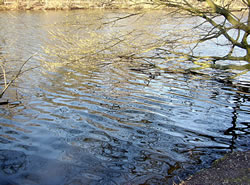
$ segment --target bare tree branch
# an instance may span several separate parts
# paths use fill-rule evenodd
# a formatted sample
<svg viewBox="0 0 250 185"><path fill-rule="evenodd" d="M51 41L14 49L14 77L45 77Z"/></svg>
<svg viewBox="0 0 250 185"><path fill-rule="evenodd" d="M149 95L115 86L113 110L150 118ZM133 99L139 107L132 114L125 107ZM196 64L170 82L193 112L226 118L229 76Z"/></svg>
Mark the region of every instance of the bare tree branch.
<svg viewBox="0 0 250 185"><path fill-rule="evenodd" d="M23 62L21 66L13 78L6 84L5 85L5 86L1 93L0 94L0 98L2 98L2 97L6 91L14 82L17 78L21 75L22 71L23 68L26 64L35 54L31 56L27 59L27 60Z"/></svg>
<svg viewBox="0 0 250 185"><path fill-rule="evenodd" d="M195 3L192 0L192 5L190 0L159 0L155 2L163 4L168 7L175 8L177 13L182 11L192 16L196 16L202 18L204 21L200 24L193 27L193 29L199 29L205 33L201 34L201 38L197 40L197 44L192 48L194 49L198 47L200 43L219 38L219 37L224 36L231 44L231 49L225 57L219 57L213 56L214 59L241 60L245 60L250 62L250 46L248 42L248 37L250 33L250 0L242 0L242 5L245 5L247 7L241 7L237 9L236 8L232 9L233 1L225 1L225 4L216 4L214 0L204 0L202 6L199 6L199 2ZM244 57L240 57L232 56L235 47L241 48L246 51L246 55ZM248 11L248 18L246 22L244 21L244 17L233 13L244 9L244 10ZM208 22L211 26L210 30L205 30L204 26ZM237 34L236 38L231 34L230 30L237 30ZM224 21L218 21L220 17L224 17Z"/></svg>

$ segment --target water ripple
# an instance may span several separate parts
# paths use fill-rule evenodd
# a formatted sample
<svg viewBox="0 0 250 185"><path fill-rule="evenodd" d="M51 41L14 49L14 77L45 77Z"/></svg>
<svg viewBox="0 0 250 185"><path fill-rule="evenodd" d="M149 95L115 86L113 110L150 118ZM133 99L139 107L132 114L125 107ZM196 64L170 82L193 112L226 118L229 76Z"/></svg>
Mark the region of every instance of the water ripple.
<svg viewBox="0 0 250 185"><path fill-rule="evenodd" d="M23 103L15 108L6 106L0 107L0 142L1 146L0 157L13 153L9 149L20 151L16 153L21 156L27 155L26 159L20 158L27 166L27 172L20 166L20 174L15 176L20 182L29 182L33 179L38 180L34 184L45 182L53 170L57 184L113 184L156 184L165 183L185 170L198 168L229 151L249 149L250 107L247 82L239 83L242 87L222 83L213 78L221 72L215 73L194 74L184 71L191 63L176 64L172 63L160 64L163 68L154 68L148 64L141 61L122 61L118 59L103 62L97 60L90 62L83 61L64 65L63 63L56 67L42 66L40 71L29 71L18 84L22 87ZM36 51L44 43L40 40L39 45L34 46ZM54 17L48 22L58 19L57 14L51 13ZM41 58L52 59L43 52ZM16 159L9 157L9 162L14 164ZM34 33L29 37L35 44ZM41 65L41 61L33 60L34 63ZM38 12L35 18L40 20ZM29 43L28 39L23 43ZM32 28L29 32L36 30Z"/></svg>

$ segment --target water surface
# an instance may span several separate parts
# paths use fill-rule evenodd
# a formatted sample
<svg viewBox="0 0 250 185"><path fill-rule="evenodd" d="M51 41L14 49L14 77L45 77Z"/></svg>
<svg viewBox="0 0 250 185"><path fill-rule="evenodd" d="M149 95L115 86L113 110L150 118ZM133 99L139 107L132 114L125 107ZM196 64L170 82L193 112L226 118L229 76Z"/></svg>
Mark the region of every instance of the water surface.
<svg viewBox="0 0 250 185"><path fill-rule="evenodd" d="M131 41L110 51L116 53L129 53L138 46L145 42L149 44L157 40L159 35L163 35L164 29L173 29L175 21L170 18L161 20L162 13L150 12L138 20L133 22L125 20L118 25L99 27L100 23L108 20L112 17L125 14L124 12L99 11L79 11L59 12L0 12L1 35L5 38L1 46L7 59L11 60L13 69L30 56L37 53L29 62L27 68L37 67L24 73L13 88L9 90L6 98L13 100L19 99L22 103L18 106L8 105L0 107L0 157L1 167L0 176L3 181L12 181L19 184L146 184L170 184L181 179L203 167L209 166L213 160L228 152L239 150L248 150L250 145L249 140L250 111L249 94L249 73L235 79L233 84L225 83L221 79L229 74L227 70L210 68L201 70L196 73L189 73L187 69L194 66L191 62L180 63L172 61L161 64L155 67L144 61L119 60L102 53L103 58L97 55L79 60L73 64L69 58L70 54L76 58L76 43L83 43L79 39L96 38L85 45L81 45L82 51L77 51L83 54L89 46L99 48L98 43L104 43L107 36L125 33L133 30L132 34L138 35L136 42ZM60 45L61 41L51 39L49 32L61 33L71 39L76 39L72 45ZM153 35L151 39L141 35L149 32ZM52 48L58 55L52 57ZM194 20L190 20L185 24L192 24ZM156 64L163 61L150 61ZM158 20L157 24L153 24L153 20Z"/></svg>

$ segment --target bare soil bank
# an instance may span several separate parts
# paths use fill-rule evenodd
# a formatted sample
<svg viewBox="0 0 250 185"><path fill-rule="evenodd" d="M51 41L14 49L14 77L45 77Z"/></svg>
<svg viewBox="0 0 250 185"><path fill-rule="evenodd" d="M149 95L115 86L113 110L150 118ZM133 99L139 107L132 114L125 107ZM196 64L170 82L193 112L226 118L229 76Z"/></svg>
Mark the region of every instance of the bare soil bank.
<svg viewBox="0 0 250 185"><path fill-rule="evenodd" d="M250 151L246 151L248 152L235 152L227 155L220 159L216 160L213 164L211 168L205 169L192 176L187 180L181 183L180 185L215 185L219 184L228 185L249 185L250 183Z"/></svg>

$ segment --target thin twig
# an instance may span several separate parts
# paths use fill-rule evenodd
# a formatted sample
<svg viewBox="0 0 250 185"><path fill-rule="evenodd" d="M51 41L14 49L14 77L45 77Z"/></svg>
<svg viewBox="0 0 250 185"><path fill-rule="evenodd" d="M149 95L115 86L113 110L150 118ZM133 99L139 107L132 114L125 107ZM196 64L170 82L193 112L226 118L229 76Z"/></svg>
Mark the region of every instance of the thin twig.
<svg viewBox="0 0 250 185"><path fill-rule="evenodd" d="M0 95L0 98L2 98L2 97L6 91L14 82L20 75L22 72L22 70L26 63L35 55L37 54L35 54L31 56L22 64L17 73L7 85L5 85L5 87L2 91Z"/></svg>

